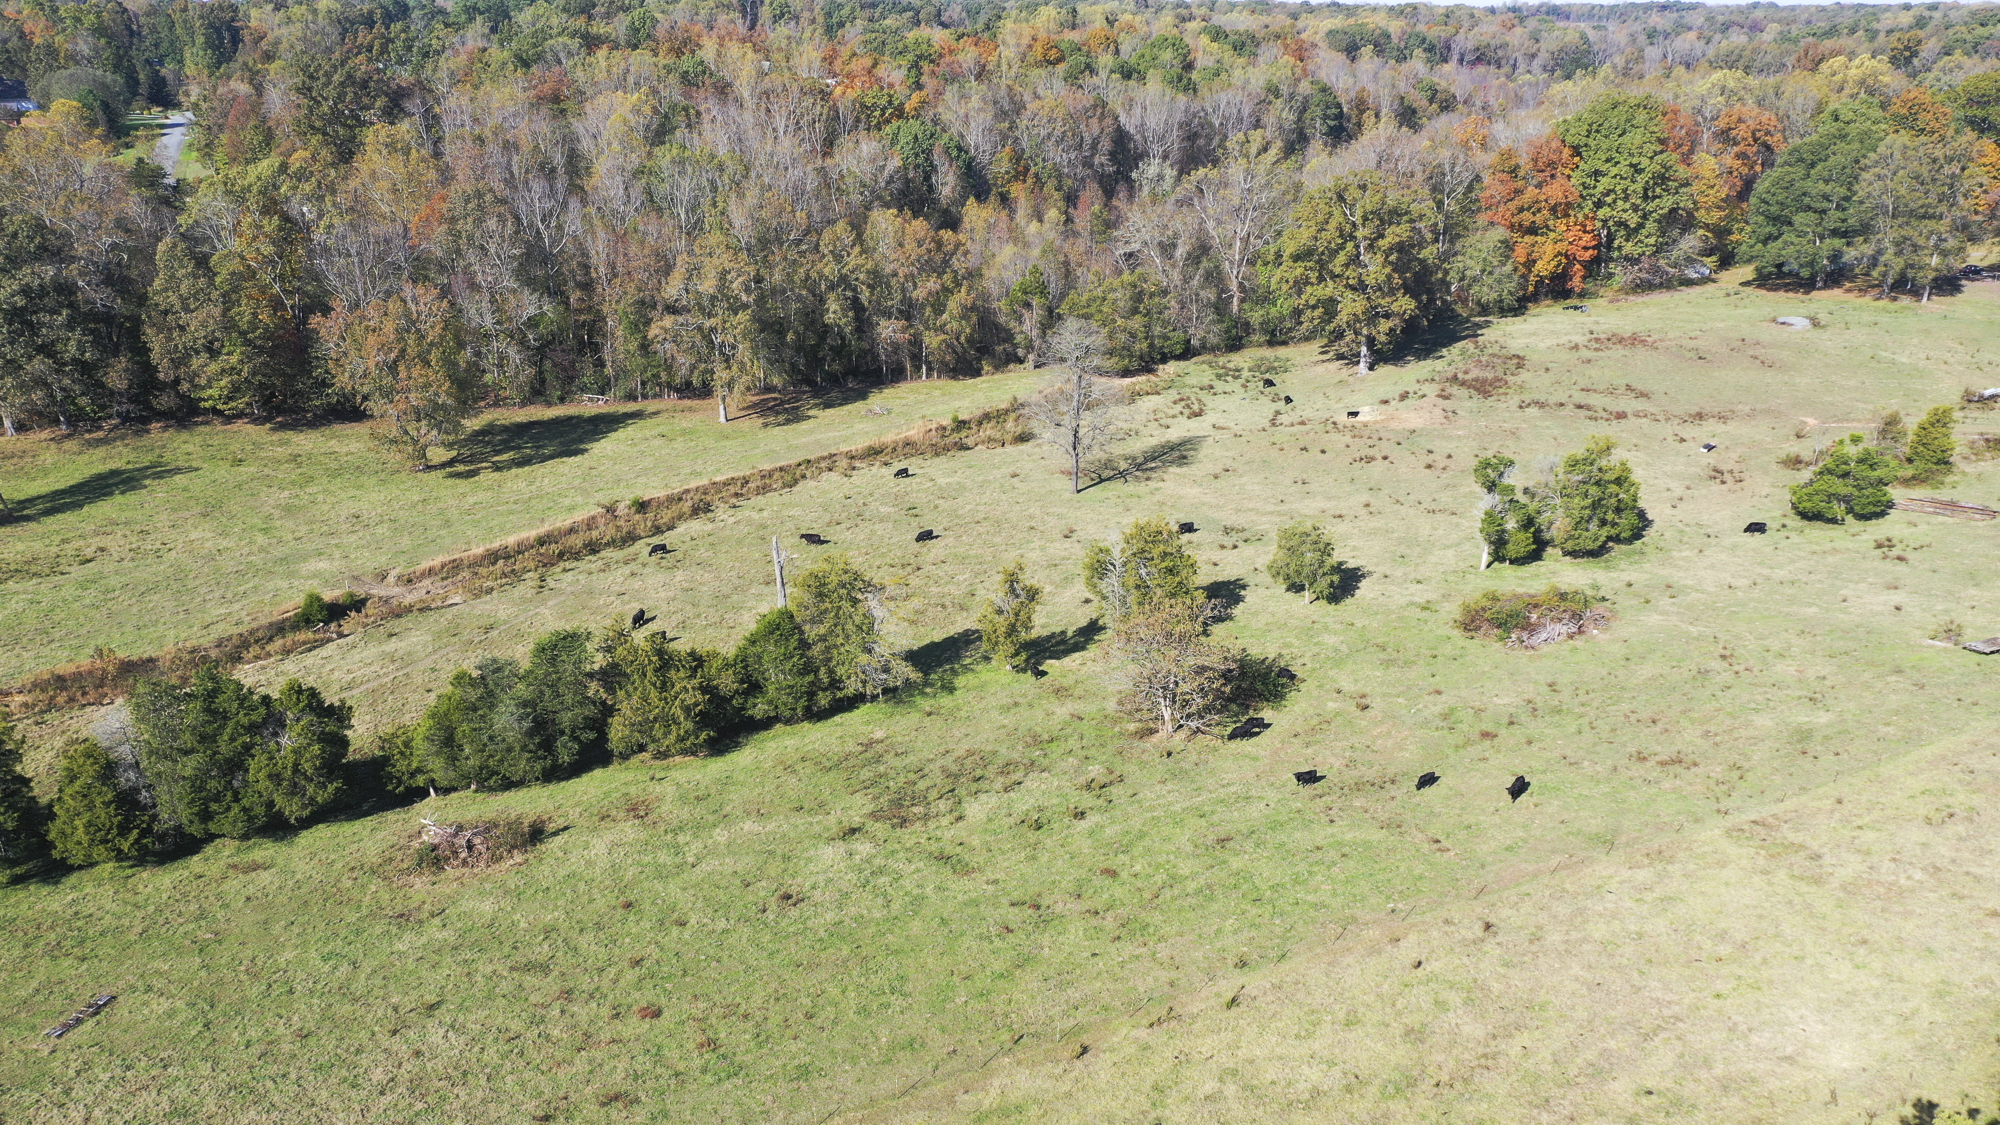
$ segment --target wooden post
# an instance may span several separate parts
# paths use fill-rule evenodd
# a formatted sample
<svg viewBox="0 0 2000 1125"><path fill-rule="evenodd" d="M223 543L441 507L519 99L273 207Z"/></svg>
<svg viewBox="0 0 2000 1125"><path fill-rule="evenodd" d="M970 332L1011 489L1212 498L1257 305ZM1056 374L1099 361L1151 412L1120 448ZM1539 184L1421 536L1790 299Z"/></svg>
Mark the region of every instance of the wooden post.
<svg viewBox="0 0 2000 1125"><path fill-rule="evenodd" d="M785 554L781 546L778 537L774 536L771 542L772 557L775 571L778 596L781 607L788 607L788 602L785 575Z"/></svg>

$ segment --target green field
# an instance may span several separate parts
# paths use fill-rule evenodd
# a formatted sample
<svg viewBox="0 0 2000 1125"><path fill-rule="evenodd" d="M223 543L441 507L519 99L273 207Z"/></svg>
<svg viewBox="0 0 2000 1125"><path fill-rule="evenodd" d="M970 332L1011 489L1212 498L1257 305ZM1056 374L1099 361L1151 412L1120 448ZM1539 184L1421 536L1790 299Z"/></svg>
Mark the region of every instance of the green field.
<svg viewBox="0 0 2000 1125"><path fill-rule="evenodd" d="M924 689L811 724L765 731L716 759L626 763L555 785L368 810L282 838L218 844L173 863L82 872L0 893L7 946L0 1120L429 1121L1857 1121L1893 1114L1916 1094L1991 1106L1999 914L1988 908L1995 846L1981 816L2000 790L1989 662L1926 638L1941 619L2000 634L2000 600L1985 579L1999 526L1908 514L1837 528L1788 520L1778 461L1898 408L1907 417L1999 380L2000 284L1922 306L1770 294L1727 284L1493 324L1485 339L1525 359L1515 386L1496 397L1432 397L1464 345L1356 379L1302 347L1272 393L1184 362L1133 408L1126 466L1076 497L1040 448L986 450L811 481L680 527L663 559L636 544L240 673L265 685L296 674L356 703L364 730L414 717L452 668L564 624L610 624L645 605L674 636L725 645L770 604L768 540L818 531L898 589L896 637L930 675ZM116 464L195 468L27 528L138 544L182 525L263 527L232 573L131 624L135 648L226 625L344 571L401 565L621 497L801 453L650 414L565 459L464 479L387 474L346 429L232 438L225 426L35 454L48 488ZM1298 670L1302 685L1259 738L1161 744L1122 724L1077 572L1083 546L1151 513L1198 524L1189 543L1233 617L1217 631ZM1605 557L1478 572L1474 457L1558 455L1596 432L1614 435L1645 486L1648 536ZM1612 599L1604 633L1532 654L1458 636L1450 618L1474 591L1589 586ZM423 817L467 819L506 810L548 815L562 830L512 867L422 880L386 874ZM976 665L966 633L998 566L1018 556L1047 587L1043 680ZM1306 606L1261 576L1276 528L1303 515L1324 521L1366 577L1348 602ZM98 564L9 586L0 629L50 629L44 653L97 641L70 618ZM819 449L1018 392L1028 377L884 392L938 397L832 431ZM52 1048L37 1033L99 990L121 994L114 1009ZM1976 462L1933 494L2000 502L2000 475ZM161 555L146 582L191 581L192 560ZM80 713L34 725L38 740L96 719ZM2000 413L1967 412L1960 434L2000 429ZM204 506L257 495L256 521ZM1819 317L1810 332L1770 324L1784 313ZM1535 784L1517 805L1502 790L1517 772ZM1304 789L1289 774L1311 766L1332 776Z"/></svg>
<svg viewBox="0 0 2000 1125"><path fill-rule="evenodd" d="M420 475L397 469L372 448L362 424L290 428L235 423L63 436L43 433L0 443L0 488L21 516L0 531L0 684L44 667L88 657L99 644L130 654L210 637L267 616L311 589L339 590L350 576L373 575L591 510L598 501L615 501L850 445L1002 402L1029 383L1006 375L984 380L919 383L781 402L725 426L714 423L712 403L688 402L495 411L473 430L453 463Z"/></svg>

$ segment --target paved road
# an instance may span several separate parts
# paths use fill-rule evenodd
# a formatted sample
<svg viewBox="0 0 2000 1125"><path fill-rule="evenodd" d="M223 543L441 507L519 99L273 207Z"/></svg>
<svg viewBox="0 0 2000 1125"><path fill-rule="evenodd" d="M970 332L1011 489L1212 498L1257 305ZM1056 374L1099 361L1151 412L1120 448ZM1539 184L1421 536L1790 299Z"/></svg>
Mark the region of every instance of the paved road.
<svg viewBox="0 0 2000 1125"><path fill-rule="evenodd" d="M176 113L168 116L161 135L150 158L165 170L168 182L174 182L174 173L187 136L189 117L184 113Z"/></svg>

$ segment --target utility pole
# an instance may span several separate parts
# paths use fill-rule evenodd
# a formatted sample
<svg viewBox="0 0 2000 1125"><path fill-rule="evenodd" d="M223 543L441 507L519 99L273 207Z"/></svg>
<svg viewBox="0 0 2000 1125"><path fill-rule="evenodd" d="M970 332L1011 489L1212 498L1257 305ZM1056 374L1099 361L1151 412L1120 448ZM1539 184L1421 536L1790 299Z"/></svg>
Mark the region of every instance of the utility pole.
<svg viewBox="0 0 2000 1125"><path fill-rule="evenodd" d="M775 572L778 597L781 607L788 607L788 600L785 573L785 565L787 557L782 548L778 536L773 536L771 543L771 549Z"/></svg>

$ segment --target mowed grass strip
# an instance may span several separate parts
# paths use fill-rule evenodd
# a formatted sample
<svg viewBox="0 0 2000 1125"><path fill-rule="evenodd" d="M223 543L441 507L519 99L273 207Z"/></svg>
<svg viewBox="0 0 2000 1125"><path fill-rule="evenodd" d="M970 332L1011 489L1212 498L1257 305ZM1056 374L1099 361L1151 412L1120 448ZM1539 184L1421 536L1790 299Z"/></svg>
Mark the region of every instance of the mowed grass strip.
<svg viewBox="0 0 2000 1125"><path fill-rule="evenodd" d="M1005 402L1032 384L1025 374L1005 374L977 380L902 384L810 399L776 400L726 426L714 422L712 404L699 401L496 411L472 431L452 464L420 474L400 470L376 453L360 424L297 427L215 424L68 436L34 434L0 443L0 487L18 514L0 532L0 682L89 656L101 644L131 655L203 640L262 619L310 589L339 589L348 578L416 564L586 512L600 502L625 501L714 477L839 449Z"/></svg>
<svg viewBox="0 0 2000 1125"><path fill-rule="evenodd" d="M1991 1012L1983 977L1957 975L1978 911L1945 922L1942 905L1987 858L1961 833L1905 840L1907 794L1936 792L1935 815L1956 826L1985 795L1984 774L1952 784L1912 748L1991 739L1986 663L1924 639L1936 618L2000 624L1980 594L1992 527L1902 513L1863 526L1806 528L1784 516L1780 455L1813 447L1800 415L1835 421L1946 400L1965 377L1946 360L1990 337L1994 307L1967 297L1921 309L1824 299L1824 329L1786 335L1765 323L1801 302L1718 287L1494 325L1488 337L1527 360L1515 387L1495 398L1429 398L1450 354L1355 381L1303 348L1275 395L1188 363L1135 410L1128 452L1167 451L1073 499L1049 458L1030 446L953 454L898 482L884 469L825 476L682 526L663 560L636 543L244 673L264 684L296 674L356 701L368 726L415 717L454 667L561 625L611 623L643 604L691 643L731 644L770 603L768 541L814 530L899 586L898 636L933 675L928 690L814 724L759 733L721 759L614 766L555 786L426 802L422 815L548 814L564 829L517 867L420 883L384 877L380 859L406 844L419 810L397 809L134 871L96 871L0 894L14 1052L0 1056L4 1104L30 1119L112 1096L142 1115L245 1121L369 1115L388 1121L547 1115L553 1120L815 1121L917 1098L909 1119L1292 1118L1331 1113L1417 1121L1443 1107L1497 1121L1556 1119L1591 1038L1591 1107L1630 1093L1639 1120L1729 1120L1796 1097L1799 1116L1889 1108L1880 1086L1847 1077L1890 1057L1916 1089L1956 1080L1961 1063L1880 1044L1920 1040L1935 1011ZM1205 579L1234 608L1223 635L1291 662L1302 686L1256 739L1165 747L1136 737L1107 711L1115 687L1075 571L1084 544L1154 512L1192 521ZM1477 572L1475 455L1555 455L1609 431L1633 459L1655 522L1644 542L1600 558ZM1473 591L1555 583L1610 595L1607 631L1529 655L1454 634L1450 612ZM968 665L966 630L999 565L1019 555L1048 590L1042 681ZM1367 576L1351 602L1309 607L1261 577L1275 528L1301 515L1323 520ZM1874 902L1937 925L1952 954L1892 974L1841 976ZM1708 987L1663 964L1655 917L1699 937L1730 915L1728 979L1652 1023L1651 980ZM1839 363L1841 316L1851 332L1934 356L1929 369L1884 360L1832 391L1808 369ZM125 991L132 1003L46 1054L34 1034L97 990ZM1627 1021L1685 1047L1673 1065L1719 1078L1633 1092L1667 1056L1609 1037ZM1884 826L1868 852L1926 859L1895 896L1869 887L1906 869L1851 863L1855 824ZM1782 1016L1845 1046L1835 1059L1767 1039ZM1920 926L1898 926L1858 964L1922 958ZM1872 786L1888 810L1849 822L1838 799ZM1508 943L1467 953L1489 898ZM1994 477L1976 465L1949 492L1990 501ZM1781 944L1751 938L1752 921L1791 911ZM1740 839L1776 809L1789 827L1745 851ZM1184 1018L1187 1049L1141 1053ZM1646 391L1616 419L1600 387ZM1598 903L1607 887L1647 906L1619 915ZM1823 885L1799 865L1818 852L1838 860ZM1562 967L1549 994L1508 985ZM1517 772L1535 784L1517 804L1502 789ZM1699 336L1670 346L1593 338ZM1304 767L1330 775L1311 789L1290 781ZM1797 1063L1756 1063L1773 1042ZM1448 975L1406 978L1439 956Z"/></svg>

